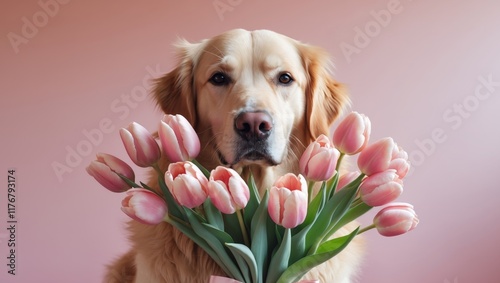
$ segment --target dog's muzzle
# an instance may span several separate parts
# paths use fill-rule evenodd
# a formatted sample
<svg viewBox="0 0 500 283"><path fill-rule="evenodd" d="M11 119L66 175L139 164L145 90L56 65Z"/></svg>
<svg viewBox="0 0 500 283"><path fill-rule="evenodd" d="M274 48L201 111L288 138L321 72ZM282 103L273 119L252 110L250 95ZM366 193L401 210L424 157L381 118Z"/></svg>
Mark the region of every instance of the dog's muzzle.
<svg viewBox="0 0 500 283"><path fill-rule="evenodd" d="M272 135L274 123L270 114L266 111L245 111L237 115L234 121L234 129L239 138L239 140L235 148L235 160L230 164L225 160L223 156L219 155L222 162L229 165L233 165L244 160L253 163L262 161L270 165L277 165L277 163L272 157L269 147L269 137Z"/></svg>

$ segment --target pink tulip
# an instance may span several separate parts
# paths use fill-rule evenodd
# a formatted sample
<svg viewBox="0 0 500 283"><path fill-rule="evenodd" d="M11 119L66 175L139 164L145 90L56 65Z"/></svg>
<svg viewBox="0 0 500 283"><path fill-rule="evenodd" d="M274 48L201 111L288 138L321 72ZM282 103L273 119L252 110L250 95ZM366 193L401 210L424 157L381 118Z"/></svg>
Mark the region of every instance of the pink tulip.
<svg viewBox="0 0 500 283"><path fill-rule="evenodd" d="M403 185L402 181L396 173L396 170L392 169L388 169L388 170L366 177L360 185L359 190L360 190L361 200L370 206L379 206L384 205L394 200L401 195L403 189Z"/></svg>
<svg viewBox="0 0 500 283"><path fill-rule="evenodd" d="M368 117L362 114L356 112L352 112L344 118L335 131L333 135L333 142L335 146L339 151L348 155L352 155L357 153L364 149L368 142L370 136L371 128L371 123Z"/></svg>
<svg viewBox="0 0 500 283"><path fill-rule="evenodd" d="M340 153L337 149L332 146L330 140L324 135L320 135L316 140L308 146L302 155L300 161L299 160L300 171L308 180L317 181L324 181L329 179L337 172L335 170Z"/></svg>
<svg viewBox="0 0 500 283"><path fill-rule="evenodd" d="M404 178L408 172L410 168L410 164L408 160L408 154L400 147L396 145L395 145L393 149L393 154L392 152L391 160L389 166L390 169L395 169L400 179Z"/></svg>
<svg viewBox="0 0 500 283"><path fill-rule="evenodd" d="M189 161L181 162L171 163L168 168L167 172L165 174L165 181L171 193L178 203L189 208L193 208L202 204L207 199L207 191L208 181L199 168Z"/></svg>
<svg viewBox="0 0 500 283"><path fill-rule="evenodd" d="M188 161L196 158L200 151L200 143L199 138L191 125L183 115L165 115L162 121L160 122L159 135L163 150L170 162Z"/></svg>
<svg viewBox="0 0 500 283"><path fill-rule="evenodd" d="M126 192L126 197L122 201L122 211L126 214L133 219L138 221L144 224L150 224L152 225L161 223L167 213L167 207L164 201L161 197L150 191L145 189L131 189Z"/></svg>
<svg viewBox="0 0 500 283"><path fill-rule="evenodd" d="M97 160L92 161L86 169L87 173L94 177L100 184L109 190L113 192L124 192L132 187L117 174L120 174L132 181L136 180L134 172L130 166L120 159L114 156L108 154L102 153L97 153Z"/></svg>
<svg viewBox="0 0 500 283"><path fill-rule="evenodd" d="M159 147L157 143L153 137L148 131L148 130L141 125L133 121L127 128L120 129L120 134L122 141L129 156L134 163L141 167L148 167L152 165L158 161L160 157L160 151Z"/></svg>
<svg viewBox="0 0 500 283"><path fill-rule="evenodd" d="M386 207L376 214L374 218L374 224L380 234L384 236L395 236L403 234L414 229L418 225L419 220L411 204L403 203L393 203Z"/></svg>
<svg viewBox="0 0 500 283"><path fill-rule="evenodd" d="M353 171L345 173L339 177L339 180L337 186L337 191L343 188L350 183L356 179L360 174L361 173L356 171L354 172Z"/></svg>
<svg viewBox="0 0 500 283"><path fill-rule="evenodd" d="M370 175L387 170L389 168L392 157L393 152L396 145L392 138L383 138L368 146L361 152L358 158L358 167L360 168L361 172L369 176Z"/></svg>
<svg viewBox="0 0 500 283"><path fill-rule="evenodd" d="M208 184L208 194L215 207L223 213L228 214L232 214L246 206L250 198L250 194L248 186L238 173L232 169L220 166L219 166L212 170Z"/></svg>
<svg viewBox="0 0 500 283"><path fill-rule="evenodd" d="M287 174L279 178L271 188L269 192L269 198L268 211L271 218L275 223L286 228L293 228L302 223L305 219L307 213L308 201L306 181L302 175L297 176L291 173L287 173Z"/></svg>

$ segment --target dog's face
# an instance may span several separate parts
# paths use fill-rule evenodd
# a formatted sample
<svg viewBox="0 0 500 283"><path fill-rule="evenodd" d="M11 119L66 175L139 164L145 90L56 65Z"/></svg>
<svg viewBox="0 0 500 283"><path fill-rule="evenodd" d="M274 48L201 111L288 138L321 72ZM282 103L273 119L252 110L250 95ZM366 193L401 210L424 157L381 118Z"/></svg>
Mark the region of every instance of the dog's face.
<svg viewBox="0 0 500 283"><path fill-rule="evenodd" d="M246 32L237 32L228 39L218 38L205 48L194 74L200 127L211 129L212 143L221 162L233 167L250 163L259 163L273 165L280 164L286 155L292 129L300 124L305 114L305 97L306 73L295 47L285 38L269 32L250 33Z"/></svg>
<svg viewBox="0 0 500 283"><path fill-rule="evenodd" d="M328 127L340 110L341 106L347 99L340 86L328 76L326 56L322 50L306 45L274 32L263 30L255 31L233 30L196 44L182 42L179 46L181 53L181 62L174 70L159 80L155 92L159 104L166 113L181 114L187 117L195 127L202 144L202 159L214 166L220 164L236 168L248 165L271 166L297 160L304 148L317 135L328 132Z"/></svg>

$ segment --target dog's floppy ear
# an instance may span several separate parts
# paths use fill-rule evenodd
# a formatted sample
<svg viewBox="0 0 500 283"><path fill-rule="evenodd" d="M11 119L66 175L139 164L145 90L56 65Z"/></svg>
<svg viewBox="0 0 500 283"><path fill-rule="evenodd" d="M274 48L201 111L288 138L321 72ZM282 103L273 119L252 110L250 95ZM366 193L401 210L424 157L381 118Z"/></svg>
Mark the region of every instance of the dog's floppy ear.
<svg viewBox="0 0 500 283"><path fill-rule="evenodd" d="M345 87L336 81L331 76L330 67L331 63L328 54L323 49L305 44L300 44L299 49L301 54L307 77L306 96L306 110L307 124L310 136L314 140L321 134L328 135L330 126L345 106L349 103L349 99Z"/></svg>
<svg viewBox="0 0 500 283"><path fill-rule="evenodd" d="M180 40L175 46L177 49L179 60L176 67L171 71L162 77L156 79L153 94L159 107L167 114L182 114L194 127L197 118L196 111L196 96L194 92L194 81L193 77L194 68L197 57L197 52L199 44L192 44L184 40Z"/></svg>

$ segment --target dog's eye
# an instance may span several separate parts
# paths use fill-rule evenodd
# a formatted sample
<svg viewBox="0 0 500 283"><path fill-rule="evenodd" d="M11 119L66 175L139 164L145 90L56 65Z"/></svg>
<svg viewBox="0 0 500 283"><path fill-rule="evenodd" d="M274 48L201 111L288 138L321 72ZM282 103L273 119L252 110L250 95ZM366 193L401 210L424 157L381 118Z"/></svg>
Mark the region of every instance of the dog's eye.
<svg viewBox="0 0 500 283"><path fill-rule="evenodd" d="M212 76L209 80L209 82L216 86L223 86L229 84L230 80L230 78L225 74L221 72L216 72L216 73L212 75Z"/></svg>
<svg viewBox="0 0 500 283"><path fill-rule="evenodd" d="M287 85L293 82L293 80L292 76L288 73L281 73L278 78L279 83L286 85Z"/></svg>

